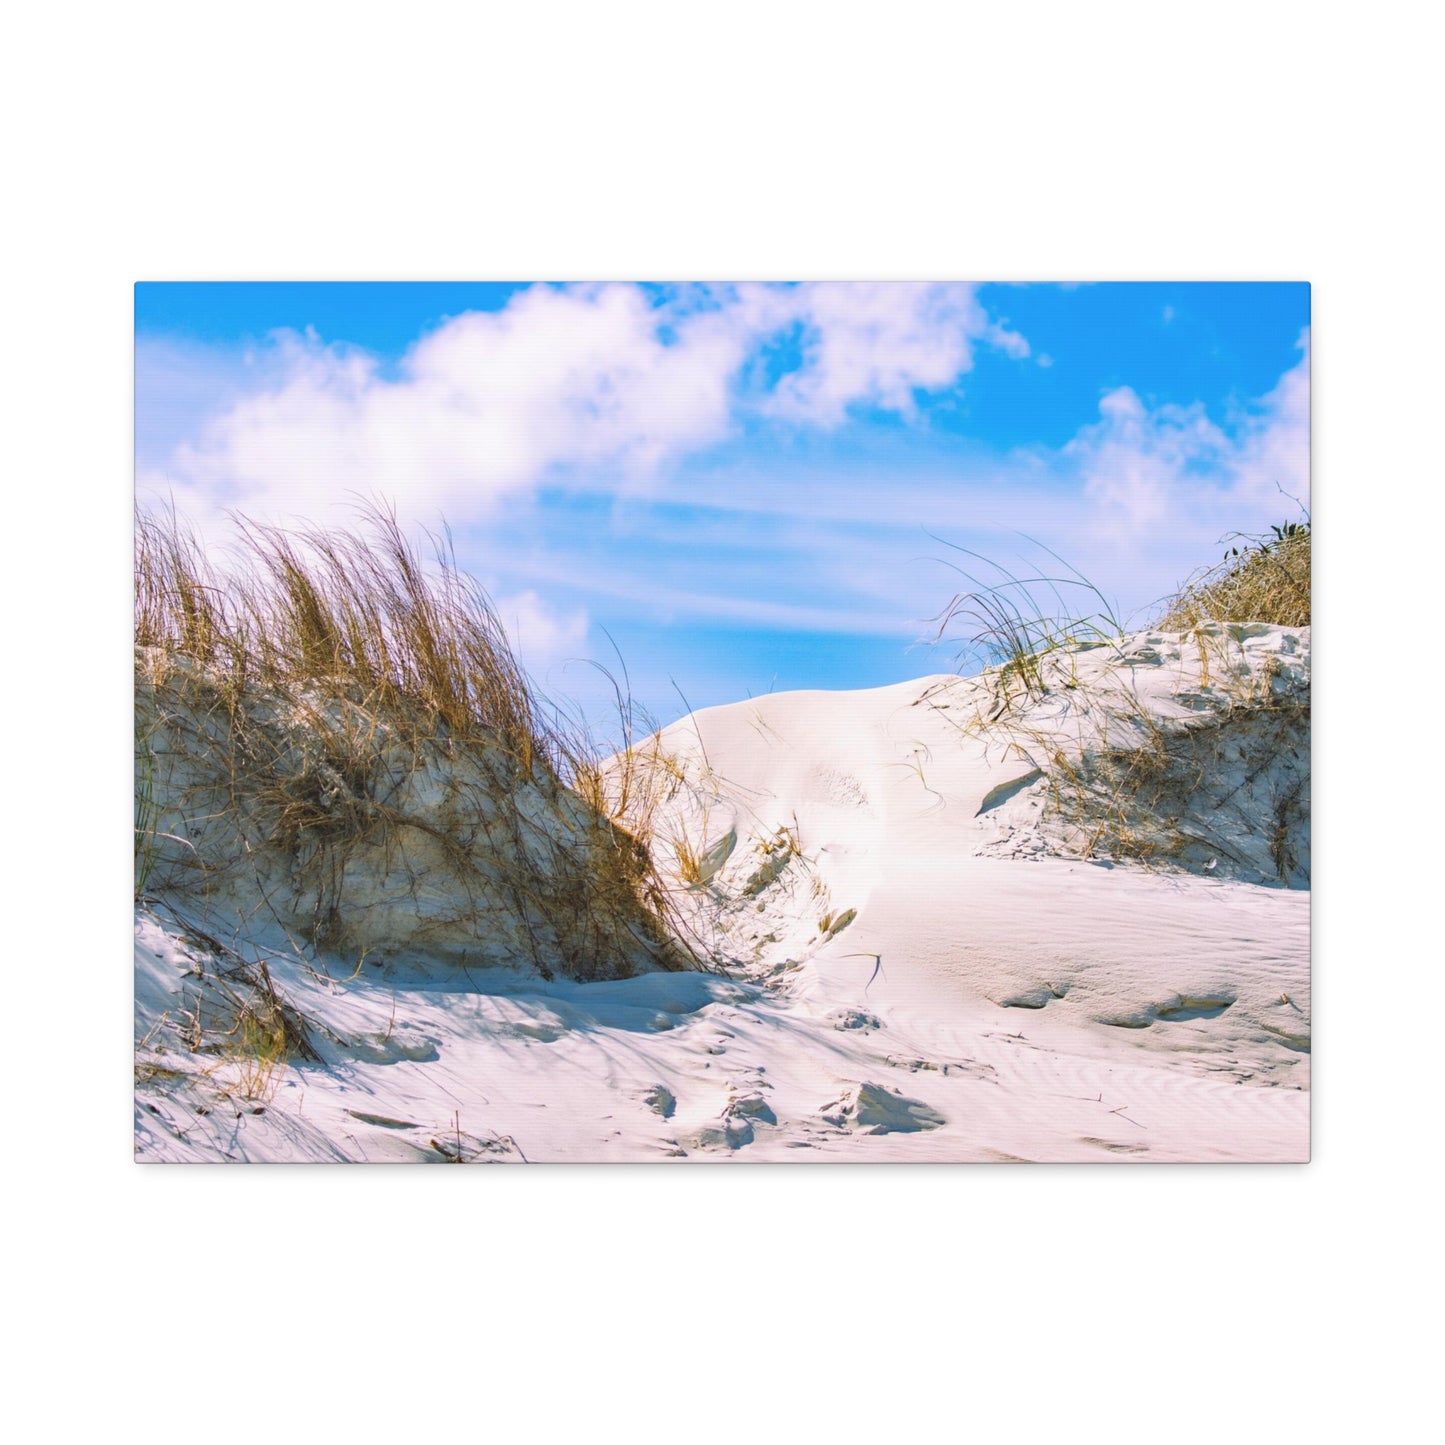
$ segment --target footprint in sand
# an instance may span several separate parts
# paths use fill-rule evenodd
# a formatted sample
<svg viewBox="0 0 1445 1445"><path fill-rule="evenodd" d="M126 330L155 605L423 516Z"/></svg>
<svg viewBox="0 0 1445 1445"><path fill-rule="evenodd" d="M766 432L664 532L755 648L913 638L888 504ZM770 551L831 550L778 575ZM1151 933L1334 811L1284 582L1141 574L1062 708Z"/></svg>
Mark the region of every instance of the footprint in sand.
<svg viewBox="0 0 1445 1445"><path fill-rule="evenodd" d="M1226 1012L1236 1001L1234 997L1177 995L1171 1000L1132 1011L1096 1017L1096 1021L1107 1026L1130 1029L1142 1029L1150 1027L1156 1022L1176 1022L1216 1018Z"/></svg>
<svg viewBox="0 0 1445 1445"><path fill-rule="evenodd" d="M1068 991L1067 985L1057 986L1051 983L1044 983L1036 987L1021 990L1002 998L994 1000L1000 1007L1036 1010L1046 1007L1050 1002L1064 998Z"/></svg>
<svg viewBox="0 0 1445 1445"><path fill-rule="evenodd" d="M862 1030L869 1031L882 1029L882 1024L877 1016L854 1008L839 1008L825 1016L833 1028L842 1031Z"/></svg>
<svg viewBox="0 0 1445 1445"><path fill-rule="evenodd" d="M1286 1047L1296 1052L1307 1054L1311 1052L1311 1037L1307 1034L1287 1030L1264 1022L1261 1027Z"/></svg>
<svg viewBox="0 0 1445 1445"><path fill-rule="evenodd" d="M724 1109L716 1122L705 1125L688 1136L685 1142L694 1147L704 1149L726 1148L733 1151L754 1142L757 1126L777 1126L777 1116L761 1092L766 1085L757 1088L744 1087L745 1092L731 1091Z"/></svg>
<svg viewBox="0 0 1445 1445"><path fill-rule="evenodd" d="M916 1132L937 1128L948 1122L943 1116L927 1104L870 1082L862 1082L846 1089L838 1099L821 1107L819 1113L823 1120L839 1128L875 1135L902 1132Z"/></svg>

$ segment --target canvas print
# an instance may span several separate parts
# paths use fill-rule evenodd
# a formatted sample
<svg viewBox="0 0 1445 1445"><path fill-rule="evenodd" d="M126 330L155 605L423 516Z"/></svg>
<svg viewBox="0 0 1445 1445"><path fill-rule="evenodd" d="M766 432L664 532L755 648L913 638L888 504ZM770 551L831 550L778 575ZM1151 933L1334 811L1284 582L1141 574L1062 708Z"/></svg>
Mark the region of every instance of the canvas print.
<svg viewBox="0 0 1445 1445"><path fill-rule="evenodd" d="M1310 291L1296 283L823 283L140 283L135 290L135 1155L141 1162L463 1163L1304 1162L1310 1151Z"/></svg>

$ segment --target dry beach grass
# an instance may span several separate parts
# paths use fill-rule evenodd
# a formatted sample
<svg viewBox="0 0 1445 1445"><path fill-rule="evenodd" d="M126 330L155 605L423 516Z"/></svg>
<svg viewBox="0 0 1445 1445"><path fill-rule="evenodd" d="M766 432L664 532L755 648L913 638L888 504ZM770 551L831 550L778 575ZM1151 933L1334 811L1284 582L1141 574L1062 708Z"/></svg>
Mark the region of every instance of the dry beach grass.
<svg viewBox="0 0 1445 1445"><path fill-rule="evenodd" d="M1221 562L1190 579L1168 603L1156 626L1164 630L1186 630L1207 622L1267 622L1294 628L1311 625L1311 529L1309 520L1275 525L1270 536L1242 537Z"/></svg>
<svg viewBox="0 0 1445 1445"><path fill-rule="evenodd" d="M959 594L951 616L994 652L992 668L852 694L784 693L690 715L659 732L633 713L622 669L620 750L592 748L530 689L483 594L458 571L444 542L423 563L385 512L372 512L359 534L284 532L242 524L237 565L221 575L175 517L139 518L136 607L137 1152L160 1158L420 1158L452 1139L454 1157L511 1157L514 1132L532 1158L674 1157L812 1149L858 1158L874 1137L948 1157L1141 1155L1140 1122L1108 1112L1175 1089L1171 1036L1203 1051L1185 1069L1289 1082L1308 1058L1307 967L1309 644L1307 625L1232 620L1203 588L1188 624L1123 633L1086 583L1062 567ZM1260 1105L1259 1133L1235 1144L1238 1102L1201 1085L1194 1110L1155 1157L1198 1157L1199 1139L1243 1157L1293 1157L1301 1116L1293 1103ZM1056 1080L1014 1077L1024 1034L995 1013L1030 1008L1080 1074L1076 1112L1098 1105L1103 1122L1060 1123ZM1129 1099L1093 1100L1095 1052L1140 1071ZM826 1100L890 1101L907 1085L907 1107L866 1119ZM1178 947L1178 908L1210 937L1208 950Z"/></svg>
<svg viewBox="0 0 1445 1445"><path fill-rule="evenodd" d="M1275 525L1270 534L1237 538L1222 562L1191 577L1168 599L1150 627L1129 639L1099 590L1050 551L1053 566L1022 578L980 557L991 578L956 568L969 583L935 619L939 639L961 624L972 630L961 641L994 664L983 674L989 688L967 724L1034 768L1043 779L1060 848L1073 855L1210 869L1287 884L1308 884L1309 682L1278 655L1254 657L1253 641L1268 626L1309 629L1311 594L1310 522ZM1187 648L1198 668L1199 685L1182 696L1184 715L1161 714L1157 698L1140 694L1142 670L1178 666Z"/></svg>
<svg viewBox="0 0 1445 1445"><path fill-rule="evenodd" d="M444 541L424 564L389 513L373 507L360 533L291 532L240 522L240 566L222 575L175 516L138 517L135 610L137 713L136 892L182 893L213 912L262 907L314 944L360 955L368 947L405 947L405 926L380 927L381 916L407 912L417 943L467 962L527 961L544 976L615 977L649 967L680 968L692 961L669 925L669 897L645 842L582 799L598 762L581 733L548 719L483 592L459 570Z"/></svg>

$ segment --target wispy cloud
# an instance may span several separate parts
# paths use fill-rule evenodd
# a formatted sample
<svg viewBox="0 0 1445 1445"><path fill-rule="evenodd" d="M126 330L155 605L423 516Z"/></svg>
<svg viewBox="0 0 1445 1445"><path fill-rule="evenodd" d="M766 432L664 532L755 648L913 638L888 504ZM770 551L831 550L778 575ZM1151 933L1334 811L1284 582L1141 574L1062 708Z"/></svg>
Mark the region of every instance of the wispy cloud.
<svg viewBox="0 0 1445 1445"><path fill-rule="evenodd" d="M1098 414L1061 447L968 457L952 472L934 462L923 472L885 461L852 468L806 470L784 460L773 470L754 459L699 482L686 474L626 506L601 548L559 526L531 551L495 556L504 576L531 579L545 591L574 586L669 623L701 619L747 622L759 627L914 639L961 581L948 563L989 576L988 569L949 549L970 548L1024 574L1058 567L1031 539L1057 552L1102 587L1125 615L1140 612L1216 555L1216 543L1227 530L1262 530L1292 511L1289 495L1308 500L1308 337L1302 336L1301 358L1268 393L1214 419L1202 404L1149 406L1130 388L1113 388L1099 401Z"/></svg>
<svg viewBox="0 0 1445 1445"><path fill-rule="evenodd" d="M974 565L949 546L975 550L1023 573L1053 564L1017 532L1057 551L1136 618L1211 556L1226 530L1260 530L1290 510L1280 491L1308 500L1309 332L1299 335L1299 358L1266 393L1230 403L1155 399L1148 381L1115 374L1106 391L1077 386L1078 348L1053 367L1012 365L1031 356L1029 341L991 318L969 285L815 283L785 287L751 283L644 289L626 284L528 288L500 311L464 313L387 359L298 332L281 333L246 356L184 351L141 337L136 382L153 423L138 428L140 494L172 493L182 514L206 531L227 507L266 519L348 524L354 494L383 496L407 525L449 520L462 564L484 583L529 669L604 688L568 659L609 655L605 632L627 637L627 666L664 695L649 700L663 712L676 675L694 701L766 683L775 671L821 685L859 685L847 659L897 659L898 673L949 663L945 653L904 655L962 580L944 564ZM1005 408L1073 386L1059 445L989 443L968 434L968 405L990 379ZM998 359L976 385L967 380L986 350Z"/></svg>
<svg viewBox="0 0 1445 1445"><path fill-rule="evenodd" d="M574 589L589 596L636 604L633 611L662 623L748 624L765 630L892 637L907 636L898 607L880 609L868 595L869 589L832 588L828 597L853 601L853 607L808 601L807 578L818 573L815 564L797 566L791 579L782 580L778 566L763 567L731 557L699 560L680 554L675 565L646 565L636 556L598 563L561 546L512 565L504 559L493 559L499 575L524 577L550 589ZM687 587L682 577L689 573L704 585ZM856 541L847 551L856 556ZM770 587L760 573L773 580Z"/></svg>

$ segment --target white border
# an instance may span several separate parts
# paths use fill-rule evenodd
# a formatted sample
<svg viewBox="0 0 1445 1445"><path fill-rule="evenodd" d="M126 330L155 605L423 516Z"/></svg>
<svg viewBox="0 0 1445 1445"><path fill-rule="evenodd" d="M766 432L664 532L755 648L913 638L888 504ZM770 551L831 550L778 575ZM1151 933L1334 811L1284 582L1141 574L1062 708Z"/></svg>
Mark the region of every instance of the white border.
<svg viewBox="0 0 1445 1445"><path fill-rule="evenodd" d="M4 363L9 403L11 688L13 984L10 1136L16 1317L27 1327L15 1375L62 1412L103 1421L120 1409L230 1439L261 1400L284 1426L360 1416L374 1427L480 1421L567 1440L617 1414L635 1435L715 1437L754 1417L855 1434L995 1425L1027 1438L1085 1419L1118 1438L1203 1438L1239 1414L1254 1434L1370 1406L1377 1433L1425 1387L1397 1373L1422 1349L1405 1313L1425 1235L1419 1176L1434 1138L1418 1118L1438 943L1407 934L1438 799L1428 721L1424 534L1433 533L1435 454L1418 435L1433 409L1435 225L1426 220L1432 81L1421 36L1394 35L1387 67L1363 69L1377 34L1294 5L1027 7L1010 20L934 5L757 7L429 7L420 22L389 11L261 4L241 14L154 3L103 16L27 15L3 103L15 151ZM1315 1163L1305 1169L875 1169L391 1171L137 1169L130 1162L126 882L131 291L136 279L567 279L599 276L1304 279L1314 283L1315 489L1322 634L1318 651ZM91 1357L83 1391L64 1362Z"/></svg>

